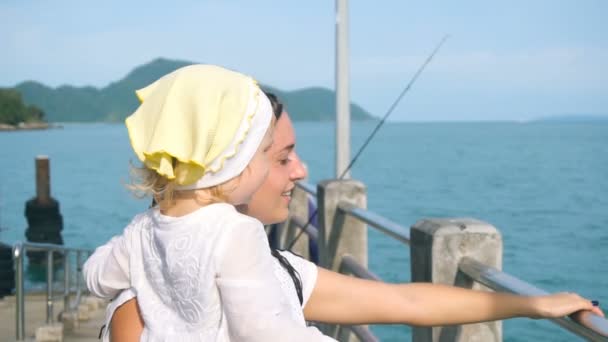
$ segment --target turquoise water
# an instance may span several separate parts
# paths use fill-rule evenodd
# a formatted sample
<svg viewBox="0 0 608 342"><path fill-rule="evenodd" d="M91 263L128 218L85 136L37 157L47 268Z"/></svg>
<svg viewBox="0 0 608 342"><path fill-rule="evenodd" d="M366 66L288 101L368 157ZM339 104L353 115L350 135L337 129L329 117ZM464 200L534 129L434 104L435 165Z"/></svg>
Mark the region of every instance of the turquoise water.
<svg viewBox="0 0 608 342"><path fill-rule="evenodd" d="M501 230L504 242L504 270L548 291L574 291L608 304L608 139L608 124L572 123L393 123L385 125L354 167L352 175L367 184L369 208L407 227L423 217L473 217L489 222ZM26 223L23 213L25 201L34 196L34 157L40 153L51 157L52 195L60 201L65 223L63 235L66 244L93 248L121 231L133 214L147 207L147 201L135 200L123 186L128 179L128 163L133 159L123 125L91 124L87 125L66 125L64 129L24 132L4 132L0 134L0 225L9 229L0 233L0 240L11 243L23 239ZM330 123L297 123L298 151L309 166L311 182L332 177L334 165L334 126ZM370 269L387 281L409 281L409 249L370 229ZM549 322L515 318L504 323L505 341L570 341L575 337ZM373 329L383 341L409 340L409 327L384 326ZM352 128L352 147L358 148L375 123L355 123Z"/></svg>

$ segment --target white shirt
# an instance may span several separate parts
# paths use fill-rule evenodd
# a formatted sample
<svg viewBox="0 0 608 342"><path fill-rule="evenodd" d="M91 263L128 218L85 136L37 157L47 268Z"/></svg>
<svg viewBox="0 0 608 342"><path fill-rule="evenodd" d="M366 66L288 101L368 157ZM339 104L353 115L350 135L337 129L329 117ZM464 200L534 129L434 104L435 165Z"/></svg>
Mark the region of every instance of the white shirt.
<svg viewBox="0 0 608 342"><path fill-rule="evenodd" d="M87 285L92 293L103 298L113 298L122 290L130 288L137 297L145 325L141 341L335 341L312 327L306 327L292 281L286 273L271 255L263 227L259 221L239 213L231 205L220 203L206 206L190 214L178 218L161 215L157 209L151 209L135 217L121 236L115 237L107 244L97 249L85 264L84 272ZM307 299L310 295L316 278L316 268L311 282L304 278L312 276L310 271L301 272ZM294 262L294 267L299 267L300 259ZM303 270L310 269L310 265L304 264Z"/></svg>

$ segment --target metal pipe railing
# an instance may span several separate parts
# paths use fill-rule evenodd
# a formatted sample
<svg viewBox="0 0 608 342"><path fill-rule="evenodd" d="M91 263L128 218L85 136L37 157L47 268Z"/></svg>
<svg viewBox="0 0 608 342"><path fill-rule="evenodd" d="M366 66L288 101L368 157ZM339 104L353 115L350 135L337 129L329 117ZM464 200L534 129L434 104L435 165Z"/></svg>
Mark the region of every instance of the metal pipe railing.
<svg viewBox="0 0 608 342"><path fill-rule="evenodd" d="M359 341L366 342L378 342L380 341L371 331L368 327L359 325L354 325L356 326L345 326L341 327L344 329L345 328L351 330L359 340Z"/></svg>
<svg viewBox="0 0 608 342"><path fill-rule="evenodd" d="M382 281L381 278L376 275L365 267L358 263L356 259L350 255L347 254L342 256L342 259L340 265L340 273L350 273L354 275L359 278L378 281Z"/></svg>
<svg viewBox="0 0 608 342"><path fill-rule="evenodd" d="M318 239L318 229L310 224L309 223L306 227L306 222L304 222L298 217L293 217L291 218L296 227L299 227L300 229L304 229L306 234L308 235L310 239L312 239L315 241L319 240Z"/></svg>
<svg viewBox="0 0 608 342"><path fill-rule="evenodd" d="M53 250L49 250L47 253L47 271L46 269L47 277L47 295L46 304L47 312L46 323L49 324L53 322L53 263Z"/></svg>
<svg viewBox="0 0 608 342"><path fill-rule="evenodd" d="M402 226L379 215L365 209L357 207L349 203L342 202L337 206L343 212L364 222L382 232L405 244L410 244L410 235L408 230Z"/></svg>
<svg viewBox="0 0 608 342"><path fill-rule="evenodd" d="M63 258L64 264L63 266L64 270L64 294L63 292L64 299L63 297L64 303L64 311L69 309L70 307L69 303L70 287L70 270L69 257L68 253L64 253L64 260Z"/></svg>
<svg viewBox="0 0 608 342"><path fill-rule="evenodd" d="M27 251L46 251L47 274L46 278L47 282L46 295L46 313L47 311L46 323L53 323L53 308L54 300L63 298L66 312L70 310L69 299L70 294L69 273L69 253L73 252L77 253L77 263L76 267L77 271L76 286L77 299L76 306L80 299L81 290L80 283L81 271L82 267L81 262L81 253L90 253L91 251L79 248L71 248L59 245L41 243L19 242L13 246L13 257L15 268L16 324L16 340L25 340L25 298L24 275L24 257ZM53 253L63 253L64 257L64 291L62 295L53 298L53 271L54 267L53 258Z"/></svg>
<svg viewBox="0 0 608 342"><path fill-rule="evenodd" d="M459 265L459 270L476 281L494 290L508 292L520 295L531 296L547 295L547 292L517 278L492 267L488 266L468 257L464 257ZM593 341L608 341L608 320L589 312L580 313L580 318L578 322L567 318L559 318L549 319L554 323L580 336Z"/></svg>
<svg viewBox="0 0 608 342"><path fill-rule="evenodd" d="M16 268L15 272L16 302L16 321L16 340L23 340L25 337L25 326L24 293L24 264L23 255L26 251L20 245L16 245L13 249L13 255L14 263Z"/></svg>
<svg viewBox="0 0 608 342"><path fill-rule="evenodd" d="M76 251L76 285L76 297L74 302L76 306L79 302L80 303L82 291L81 290L81 284L80 284L83 277L82 272L83 263L82 258L82 251L78 250L79 251ZM87 252L90 254L91 252L92 251Z"/></svg>

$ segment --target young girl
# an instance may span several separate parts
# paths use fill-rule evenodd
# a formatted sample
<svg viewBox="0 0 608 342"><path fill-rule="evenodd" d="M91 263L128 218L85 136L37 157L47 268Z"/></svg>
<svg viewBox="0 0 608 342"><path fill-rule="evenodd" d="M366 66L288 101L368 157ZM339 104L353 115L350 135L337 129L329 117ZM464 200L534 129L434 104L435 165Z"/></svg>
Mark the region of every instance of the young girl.
<svg viewBox="0 0 608 342"><path fill-rule="evenodd" d="M269 168L267 152L272 143L273 115L270 102L251 78L216 66L194 65L178 69L136 93L143 103L126 121L132 147L144 166L140 171L140 179L134 186L141 192L153 194L158 205L135 217L120 236L114 238L85 264L84 272L88 288L96 296L112 299L122 290L131 288L136 294L145 325L141 341L303 341L332 340L292 317L290 302L275 275L275 262L271 255L262 224L255 219L238 213L233 206L246 204L266 178Z"/></svg>

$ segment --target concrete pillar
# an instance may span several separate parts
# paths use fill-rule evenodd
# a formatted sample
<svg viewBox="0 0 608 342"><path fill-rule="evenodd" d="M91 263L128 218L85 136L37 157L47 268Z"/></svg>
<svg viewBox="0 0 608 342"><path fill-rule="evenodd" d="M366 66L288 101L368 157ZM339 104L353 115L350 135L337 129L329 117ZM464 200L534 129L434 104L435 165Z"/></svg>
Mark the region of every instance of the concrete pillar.
<svg viewBox="0 0 608 342"><path fill-rule="evenodd" d="M285 238L285 248L288 248L290 243L293 241L296 236L301 235L300 236L291 250L309 260L309 237L305 232L300 235L300 231L305 227L299 227L298 223L304 225L309 222L308 196L306 192L298 187L295 187L292 192L292 197L290 205L290 214L288 220L285 224L286 229Z"/></svg>
<svg viewBox="0 0 608 342"><path fill-rule="evenodd" d="M60 313L59 317L59 321L63 324L63 328L65 332L70 332L75 330L79 328L80 324L79 325L78 312L74 311L64 311Z"/></svg>
<svg viewBox="0 0 608 342"><path fill-rule="evenodd" d="M367 267L367 226L362 222L338 211L337 207L340 202L346 202L362 208L367 208L366 188L363 183L353 180L329 180L318 183L319 233L319 250L320 264L324 267L337 271L341 260L341 255L348 253L354 257L362 266Z"/></svg>
<svg viewBox="0 0 608 342"><path fill-rule="evenodd" d="M88 321L91 317L91 316L88 304L82 303L78 305L77 310L77 316L79 321Z"/></svg>
<svg viewBox="0 0 608 342"><path fill-rule="evenodd" d="M83 304L87 305L89 311L94 311L103 308L107 305L107 301L101 298L96 297L92 296L87 296L82 298L80 303Z"/></svg>
<svg viewBox="0 0 608 342"><path fill-rule="evenodd" d="M429 282L475 289L488 289L481 285L472 281L469 277L458 271L458 265L461 259L466 256L501 270L502 262L502 239L498 230L490 224L470 218L456 218L454 219L431 219L421 220L411 227L411 282ZM413 342L490 341L502 341L502 326L500 321L457 326L437 327L430 328L414 327L412 337Z"/></svg>
<svg viewBox="0 0 608 342"><path fill-rule="evenodd" d="M35 334L35 342L63 342L63 324L59 323L51 323L37 328Z"/></svg>

